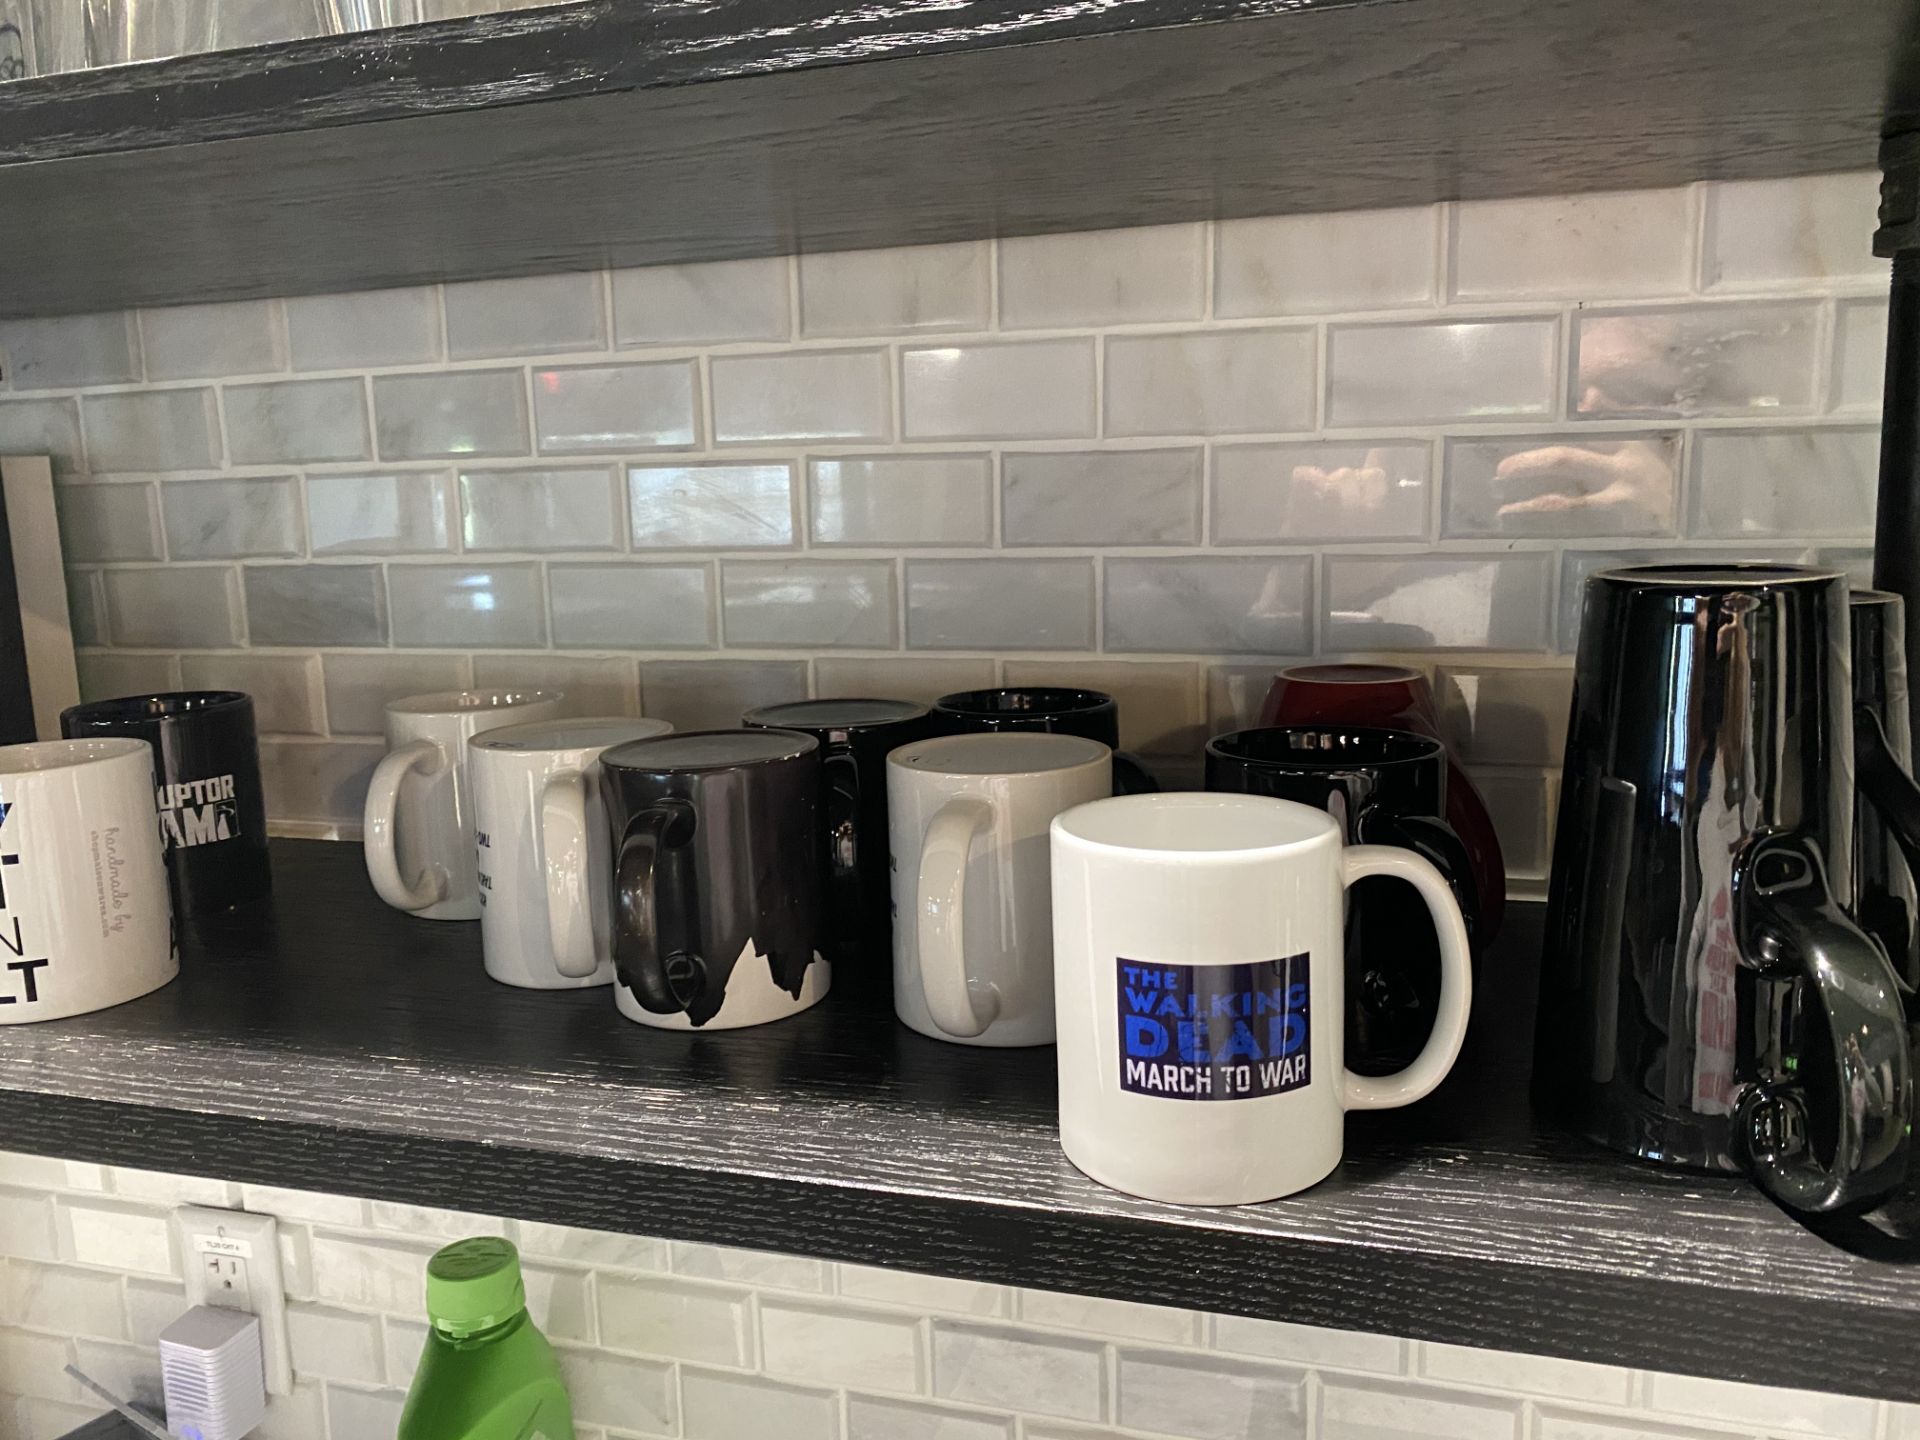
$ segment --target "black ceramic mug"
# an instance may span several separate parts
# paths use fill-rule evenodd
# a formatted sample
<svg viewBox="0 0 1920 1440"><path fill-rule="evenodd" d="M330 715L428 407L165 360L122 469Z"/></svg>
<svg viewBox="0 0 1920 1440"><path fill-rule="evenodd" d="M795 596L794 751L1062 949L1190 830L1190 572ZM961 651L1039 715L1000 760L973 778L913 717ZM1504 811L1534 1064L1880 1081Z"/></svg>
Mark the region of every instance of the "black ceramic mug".
<svg viewBox="0 0 1920 1440"><path fill-rule="evenodd" d="M181 919L258 900L269 893L271 883L265 810L253 702L246 693L230 691L194 691L131 696L80 704L61 713L62 734L67 738L134 737L149 741L155 756L156 798L175 915Z"/></svg>
<svg viewBox="0 0 1920 1440"><path fill-rule="evenodd" d="M618 1009L629 1019L662 1029L730 1029L781 1019L809 1008L828 992L831 968L822 954L824 857L819 839L822 779L818 741L796 731L739 729L672 734L620 744L600 755L600 779L614 858L612 936Z"/></svg>
<svg viewBox="0 0 1920 1440"><path fill-rule="evenodd" d="M1346 843L1396 846L1414 851L1436 866L1453 890L1473 939L1483 927L1473 867L1466 847L1445 819L1448 757L1442 742L1413 732L1334 725L1254 728L1215 737L1205 747L1205 787L1210 791L1263 795L1301 803L1326 812L1341 825ZM1442 954L1429 908L1410 886L1379 876L1357 882L1349 894L1344 939L1347 995L1346 1064L1358 1074L1385 1075L1405 1069L1424 1048L1439 1011Z"/></svg>
<svg viewBox="0 0 1920 1440"><path fill-rule="evenodd" d="M1904 604L1891 592L1856 589L1850 598L1856 765L1861 794L1855 808L1855 916L1886 950L1912 1009L1920 983L1920 898L1916 891L1916 876L1920 873L1920 793L1910 778L1913 763L1904 646ZM1910 1013L1908 1019L1920 1041L1920 1013Z"/></svg>
<svg viewBox="0 0 1920 1440"><path fill-rule="evenodd" d="M1113 750L1114 789L1117 794L1155 793L1160 787L1136 758L1119 751L1119 716L1117 700L1101 691L1062 687L1019 686L957 692L941 697L934 706L933 721L938 734L986 733L1029 731L1066 734L1097 741Z"/></svg>
<svg viewBox="0 0 1920 1440"><path fill-rule="evenodd" d="M930 732L927 705L892 699L829 698L758 707L742 716L747 728L795 730L812 736L819 744L823 772L822 823L830 888L826 930L833 960L843 981L857 974L863 983L891 985L892 925L888 847L886 756L897 747L925 738Z"/></svg>

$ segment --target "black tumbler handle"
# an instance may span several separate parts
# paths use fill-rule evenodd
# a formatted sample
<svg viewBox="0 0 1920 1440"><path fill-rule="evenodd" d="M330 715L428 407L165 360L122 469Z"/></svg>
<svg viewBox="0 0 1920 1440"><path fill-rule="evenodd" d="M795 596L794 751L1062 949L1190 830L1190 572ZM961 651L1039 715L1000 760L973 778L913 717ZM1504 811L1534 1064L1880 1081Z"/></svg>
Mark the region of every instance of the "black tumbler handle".
<svg viewBox="0 0 1920 1440"><path fill-rule="evenodd" d="M1830 1035L1834 1069L1828 1077L1809 1073L1748 1087L1735 1103L1734 1137L1759 1188L1790 1209L1817 1214L1857 1211L1885 1197L1904 1179L1914 1090L1906 1025L1895 976L1883 952L1835 903L1819 853L1799 837L1777 833L1756 839L1736 865L1733 884L1735 929L1742 960L1768 980L1802 979L1811 985ZM1808 1103L1827 1103L1836 1119L1833 1162L1824 1164L1809 1141Z"/></svg>
<svg viewBox="0 0 1920 1440"><path fill-rule="evenodd" d="M1860 793L1875 811L1898 846L1914 878L1920 882L1920 787L1901 765L1889 742L1877 711L1862 704L1855 709L1856 763Z"/></svg>
<svg viewBox="0 0 1920 1440"><path fill-rule="evenodd" d="M657 874L660 851L685 842L692 834L693 812L686 804L663 800L634 815L626 827L616 860L612 936L616 975L650 1014L675 1014L687 1011L698 998L706 979L700 957L679 952L663 957L660 946Z"/></svg>

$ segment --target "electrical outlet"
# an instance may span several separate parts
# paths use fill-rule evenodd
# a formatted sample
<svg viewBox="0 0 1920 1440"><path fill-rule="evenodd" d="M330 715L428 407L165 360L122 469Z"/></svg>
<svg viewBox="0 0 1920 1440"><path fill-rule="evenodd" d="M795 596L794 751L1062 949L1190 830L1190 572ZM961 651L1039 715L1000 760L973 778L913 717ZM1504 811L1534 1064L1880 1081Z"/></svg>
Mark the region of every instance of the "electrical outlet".
<svg viewBox="0 0 1920 1440"><path fill-rule="evenodd" d="M276 1220L271 1216L202 1207L181 1207L172 1216L185 1274L188 1306L201 1305L238 1310L259 1316L267 1392L275 1396L289 1393L292 1382L285 1295Z"/></svg>

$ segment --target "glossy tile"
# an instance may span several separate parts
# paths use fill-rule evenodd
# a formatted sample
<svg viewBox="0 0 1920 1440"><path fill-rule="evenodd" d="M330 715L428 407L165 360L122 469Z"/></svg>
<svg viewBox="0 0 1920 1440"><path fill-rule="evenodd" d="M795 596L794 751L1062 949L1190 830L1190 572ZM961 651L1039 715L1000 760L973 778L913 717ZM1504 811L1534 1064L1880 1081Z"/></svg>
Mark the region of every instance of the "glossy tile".
<svg viewBox="0 0 1920 1440"><path fill-rule="evenodd" d="M1552 414L1558 325L1551 319L1522 318L1401 325L1333 326L1328 333L1328 424L1339 426L1466 421Z"/></svg>
<svg viewBox="0 0 1920 1440"><path fill-rule="evenodd" d="M484 652L473 656L474 684L477 688L543 690L558 692L563 696L561 714L579 717L632 716L639 715L637 665L630 657L620 656L594 658L558 656L544 653L527 654Z"/></svg>
<svg viewBox="0 0 1920 1440"><path fill-rule="evenodd" d="M1216 226L1216 313L1223 318L1399 308L1427 304L1433 298L1438 247L1437 207L1228 220Z"/></svg>
<svg viewBox="0 0 1920 1440"><path fill-rule="evenodd" d="M1875 428L1811 430L1706 431L1695 435L1693 502L1689 534L1702 537L1731 538L1752 536L1787 539L1870 537L1874 530L1881 439Z"/></svg>
<svg viewBox="0 0 1920 1440"><path fill-rule="evenodd" d="M0 455L48 455L56 474L71 474L83 468L78 401L69 398L53 399L0 400Z"/></svg>
<svg viewBox="0 0 1920 1440"><path fill-rule="evenodd" d="M286 477L176 481L160 486L169 558L176 560L300 556L305 548L297 482Z"/></svg>
<svg viewBox="0 0 1920 1440"><path fill-rule="evenodd" d="M909 349L902 352L903 436L910 440L1069 438L1094 435L1096 419L1094 342L1086 339Z"/></svg>
<svg viewBox="0 0 1920 1440"><path fill-rule="evenodd" d="M862 1395L848 1396L847 1440L1013 1440L1013 1417L1009 1416L873 1398Z"/></svg>
<svg viewBox="0 0 1920 1440"><path fill-rule="evenodd" d="M1865 1440L1875 1433L1877 1405L1866 1398L1829 1393L1743 1385L1714 1379L1649 1372L1645 1380L1644 1402L1650 1409L1727 1423L1762 1426L1772 1431L1804 1432L1831 1440Z"/></svg>
<svg viewBox="0 0 1920 1440"><path fill-rule="evenodd" d="M1687 188L1658 189L1459 203L1452 207L1453 226L1451 294L1457 300L1482 300L1572 297L1578 300L1618 296L1683 294L1688 291L1693 219Z"/></svg>
<svg viewBox="0 0 1920 1440"><path fill-rule="evenodd" d="M1848 277L1885 278L1889 262L1871 255L1878 202L1879 175L1872 170L1854 172L1757 181L1723 182L1707 187L1702 279L1707 289L1736 289Z"/></svg>
<svg viewBox="0 0 1920 1440"><path fill-rule="evenodd" d="M547 641L544 587L538 565L509 563L486 566L466 564L410 565L394 564L386 567L394 644L402 646L461 648L542 648Z"/></svg>
<svg viewBox="0 0 1920 1440"><path fill-rule="evenodd" d="M115 645L145 647L228 647L237 643L237 596L232 568L225 566L168 566L148 568L115 569L102 572L110 630Z"/></svg>
<svg viewBox="0 0 1920 1440"><path fill-rule="evenodd" d="M87 395L80 401L89 468L93 474L217 468L221 451L215 425L212 391L204 389L161 390Z"/></svg>
<svg viewBox="0 0 1920 1440"><path fill-rule="evenodd" d="M1127 661L1009 660L1003 665L1006 685L1062 686L1098 690L1113 696L1118 704L1121 748L1146 755L1190 755L1198 752L1205 740L1197 668L1192 662L1172 663ZM1023 1298L1022 1316L1034 1320L1070 1313L1056 1305ZM1185 1312L1155 1311L1162 1317ZM1083 1297L1054 1296L1056 1302ZM1044 1323L1065 1323L1056 1318Z"/></svg>
<svg viewBox="0 0 1920 1440"><path fill-rule="evenodd" d="M763 1347L762 1366L767 1373L849 1388L913 1393L918 1390L923 1348L918 1318L889 1311L857 1309L842 1302L814 1304L763 1300L759 1308Z"/></svg>
<svg viewBox="0 0 1920 1440"><path fill-rule="evenodd" d="M358 378L310 380L227 387L223 398L230 456L234 464L265 464L352 461L371 457L363 384Z"/></svg>
<svg viewBox="0 0 1920 1440"><path fill-rule="evenodd" d="M604 453L692 446L697 436L694 369L688 361L535 370L533 377L536 436L542 453Z"/></svg>
<svg viewBox="0 0 1920 1440"><path fill-rule="evenodd" d="M372 565L251 565L242 570L251 644L273 646L380 646L387 642L387 604L380 568Z"/></svg>
<svg viewBox="0 0 1920 1440"><path fill-rule="evenodd" d="M315 655L189 654L180 657L182 684L186 689L239 690L253 697L257 729L264 734L322 734L321 661Z"/></svg>
<svg viewBox="0 0 1920 1440"><path fill-rule="evenodd" d="M1838 411L1880 411L1885 383L1885 355L1887 344L1888 308L1883 298L1838 301L1835 314L1835 340L1830 407Z"/></svg>
<svg viewBox="0 0 1920 1440"><path fill-rule="evenodd" d="M815 693L821 697L871 697L900 699L929 704L955 691L989 687L995 683L995 666L992 660L926 658L922 656L902 657L837 657L829 655L815 660Z"/></svg>
<svg viewBox="0 0 1920 1440"><path fill-rule="evenodd" d="M432 362L443 358L439 305L433 287L413 287L287 298L284 302L292 366L296 370L321 370Z"/></svg>
<svg viewBox="0 0 1920 1440"><path fill-rule="evenodd" d="M337 824L358 829L364 815L366 793L374 768L385 754L385 744L379 741L283 739L261 739L260 754L268 814L277 818ZM345 1420L346 1411L336 1407L333 1412L337 1420ZM415 1262L424 1264L424 1255Z"/></svg>
<svg viewBox="0 0 1920 1440"><path fill-rule="evenodd" d="M668 1364L619 1357L592 1349L565 1347L557 1350L576 1422L631 1427L656 1435L679 1434L679 1425L675 1369Z"/></svg>
<svg viewBox="0 0 1920 1440"><path fill-rule="evenodd" d="M1228 545L1352 539L1419 540L1428 534L1431 447L1417 441L1341 442L1307 441L1272 444L1221 445L1214 448L1211 517L1214 544Z"/></svg>
<svg viewBox="0 0 1920 1440"><path fill-rule="evenodd" d="M593 272L575 272L448 284L442 290L448 355L455 360L599 350L607 349L606 310L600 274Z"/></svg>
<svg viewBox="0 0 1920 1440"><path fill-rule="evenodd" d="M615 343L623 347L649 345L786 339L790 332L787 260L783 257L615 270L611 276Z"/></svg>
<svg viewBox="0 0 1920 1440"><path fill-rule="evenodd" d="M308 475L305 485L309 541L313 554L395 554L445 550L450 547L449 498L452 491L451 478L442 472L411 471L354 475Z"/></svg>
<svg viewBox="0 0 1920 1440"><path fill-rule="evenodd" d="M63 484L54 490L63 556L68 561L155 560L163 559L153 486L145 484Z"/></svg>
<svg viewBox="0 0 1920 1440"><path fill-rule="evenodd" d="M1330 555L1325 558L1322 645L1325 650L1465 649L1540 650L1548 646L1552 596L1552 555L1520 552L1497 556L1419 556L1387 557Z"/></svg>
<svg viewBox="0 0 1920 1440"><path fill-rule="evenodd" d="M668 720L679 730L738 726L742 713L757 706L807 698L807 664L803 661L672 660L641 662L641 683L643 715Z"/></svg>
<svg viewBox="0 0 1920 1440"><path fill-rule="evenodd" d="M683 564L555 564L547 567L554 644L559 647L637 649L704 649L714 646L713 583L710 565L704 562Z"/></svg>
<svg viewBox="0 0 1920 1440"><path fill-rule="evenodd" d="M1681 437L1676 431L1630 435L1583 436L1575 435L1447 439L1445 450L1446 479L1442 534L1459 537L1545 536L1578 537L1671 535L1676 523Z"/></svg>
<svg viewBox="0 0 1920 1440"><path fill-rule="evenodd" d="M834 1392L781 1384L752 1377L718 1372L703 1372L682 1367L683 1433L687 1440L761 1440L777 1434L783 1440L840 1440L840 1402Z"/></svg>
<svg viewBox="0 0 1920 1440"><path fill-rule="evenodd" d="M336 735L384 735L384 707L389 701L410 695L468 688L473 683L469 658L463 655L370 654L326 654L321 659L328 731Z"/></svg>
<svg viewBox="0 0 1920 1440"><path fill-rule="evenodd" d="M938 1320L933 1323L933 1391L939 1397L988 1406L1004 1406L1028 1412L1092 1420L1104 1417L1106 1374L1103 1346L1039 1332Z"/></svg>
<svg viewBox="0 0 1920 1440"><path fill-rule="evenodd" d="M991 543L993 526L990 457L983 455L898 455L817 457L808 462L812 540L820 545L959 545Z"/></svg>
<svg viewBox="0 0 1920 1440"><path fill-rule="evenodd" d="M1705 415L1752 413L1808 413L1816 407L1818 306L1810 301L1702 306L1618 312L1585 312L1575 317L1571 406L1580 416Z"/></svg>
<svg viewBox="0 0 1920 1440"><path fill-rule="evenodd" d="M1573 677L1571 666L1504 667L1449 663L1440 667L1433 685L1440 706L1443 732L1456 757L1468 763L1557 766L1564 760Z"/></svg>
<svg viewBox="0 0 1920 1440"><path fill-rule="evenodd" d="M746 462L735 464L634 465L627 469L633 545L637 548L741 548L790 546L794 540L792 467L786 463Z"/></svg>
<svg viewBox="0 0 1920 1440"><path fill-rule="evenodd" d="M1064 452L1006 452L1002 458L1002 526L1006 545L1122 545L1194 543L1199 535L1203 451L1197 447L1161 449Z"/></svg>
<svg viewBox="0 0 1920 1440"><path fill-rule="evenodd" d="M140 380L141 368L133 315L123 311L98 314L0 321L0 375L17 391L119 383Z"/></svg>
<svg viewBox="0 0 1920 1440"><path fill-rule="evenodd" d="M78 653L76 659L81 699L87 701L172 690L181 687L177 663L173 656L146 653L106 651Z"/></svg>
<svg viewBox="0 0 1920 1440"><path fill-rule="evenodd" d="M1201 318L1205 303L1205 228L1199 223L1090 232L1004 238L999 243L1001 325L1007 329L1087 326Z"/></svg>
<svg viewBox="0 0 1920 1440"><path fill-rule="evenodd" d="M1489 1401L1465 1391L1326 1378L1320 1390L1320 1435L1326 1440L1517 1440L1520 1418L1518 1401Z"/></svg>
<svg viewBox="0 0 1920 1440"><path fill-rule="evenodd" d="M1123 1349L1118 1354L1118 1420L1123 1427L1191 1440L1275 1440L1305 1433L1308 1407L1307 1372L1205 1355Z"/></svg>
<svg viewBox="0 0 1920 1440"><path fill-rule="evenodd" d="M828 647L835 648L890 649L896 646L894 572L891 561L803 562L756 562L728 561L721 564L722 621L727 645L744 648Z"/></svg>
<svg viewBox="0 0 1920 1440"><path fill-rule="evenodd" d="M1109 651L1144 652L1275 654L1301 653L1311 648L1312 561L1307 557L1157 558L1110 558L1105 565L1105 646Z"/></svg>
<svg viewBox="0 0 1920 1440"><path fill-rule="evenodd" d="M287 347L278 303L264 299L224 303L180 306L140 312L139 320L147 379L154 381L227 377L284 371L287 367Z"/></svg>
<svg viewBox="0 0 1920 1440"><path fill-rule="evenodd" d="M434 373L376 376L372 382L379 455L384 459L419 459L522 455L529 452L529 428L523 380L519 370L469 370Z"/></svg>
<svg viewBox="0 0 1920 1440"><path fill-rule="evenodd" d="M1388 1336L1330 1329L1325 1327L1217 1314L1212 1317L1212 1344L1219 1350L1341 1370L1367 1370L1396 1375L1405 1373L1407 1342Z"/></svg>
<svg viewBox="0 0 1920 1440"><path fill-rule="evenodd" d="M776 440L825 441L885 440L891 433L891 397L888 353L880 350L827 351L807 350L778 355L715 357L711 362L714 437L717 444Z"/></svg>
<svg viewBox="0 0 1920 1440"><path fill-rule="evenodd" d="M110 643L105 603L98 572L74 568L69 564L66 574L69 620L73 641L76 646L103 646Z"/></svg>
<svg viewBox="0 0 1920 1440"><path fill-rule="evenodd" d="M613 469L603 468L468 470L459 475L462 533L466 551L549 551L618 550L622 544L623 514Z"/></svg>
<svg viewBox="0 0 1920 1440"><path fill-rule="evenodd" d="M988 243L972 241L914 247L801 255L799 262L801 332L810 336L854 335L875 336L945 329L983 330L987 326L991 255Z"/></svg>
<svg viewBox="0 0 1920 1440"><path fill-rule="evenodd" d="M907 644L916 649L1066 650L1090 648L1094 639L1093 564L1085 559L959 560L909 559L905 562Z"/></svg>
<svg viewBox="0 0 1920 1440"><path fill-rule="evenodd" d="M1106 433L1114 435L1204 435L1309 429L1314 423L1315 342L1312 330L1234 330L1177 334L1109 337L1106 343Z"/></svg>
<svg viewBox="0 0 1920 1440"><path fill-rule="evenodd" d="M1473 766L1469 777L1482 798L1499 839L1505 868L1509 878L1542 880L1547 876L1550 860L1551 815L1547 771L1492 770ZM1572 1388L1544 1382L1538 1388L1556 1396L1573 1397L1577 1392ZM1518 1362L1539 1357L1510 1357ZM1561 763L1557 757L1552 768L1557 773ZM1610 1374L1621 1375L1620 1371L1607 1367ZM1576 1362L1551 1362L1570 1365Z"/></svg>

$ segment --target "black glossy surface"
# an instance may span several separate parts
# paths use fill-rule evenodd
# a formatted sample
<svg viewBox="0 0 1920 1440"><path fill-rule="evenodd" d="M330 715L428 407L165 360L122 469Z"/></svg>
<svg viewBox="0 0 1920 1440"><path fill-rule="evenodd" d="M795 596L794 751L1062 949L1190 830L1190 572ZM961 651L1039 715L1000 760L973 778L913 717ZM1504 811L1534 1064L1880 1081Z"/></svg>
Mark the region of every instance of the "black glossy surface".
<svg viewBox="0 0 1920 1440"><path fill-rule="evenodd" d="M1072 735L1102 743L1113 751L1113 787L1116 794L1153 793L1160 787L1139 759L1118 749L1120 731L1118 701L1102 691L1065 687L1012 686L949 693L936 701L931 718L937 734L1040 732Z"/></svg>
<svg viewBox="0 0 1920 1440"><path fill-rule="evenodd" d="M1916 894L1914 862L1920 859L1920 797L1910 782L1913 755L1909 725L1903 602L1890 592L1854 590L1850 602L1857 769L1863 784L1855 809L1853 913L1863 928L1881 943L1900 978L1911 1031L1920 1039L1920 894Z"/></svg>
<svg viewBox="0 0 1920 1440"><path fill-rule="evenodd" d="M1889 87L1918 68L1909 0L1399 0L881 0L712 0L695 6L599 2L0 85L0 314L44 313L501 275L1303 211L1853 169L1871 166L1881 126L1916 118L1914 98Z"/></svg>
<svg viewBox="0 0 1920 1440"><path fill-rule="evenodd" d="M1325 1325L1764 1382L1920 1400L1911 1340L1920 1324L1920 1268L1852 1256L1795 1225L1745 1182L1646 1166L1534 1124L1525 1097L1541 908L1517 905L1490 966L1461 1065L1433 1098L1406 1111L1350 1117L1346 1162L1328 1182L1281 1202L1231 1211L1168 1207L1105 1191L1073 1170L1056 1145L1051 1051L981 1053L913 1035L880 1003L850 992L780 1024L719 1035L647 1030L618 1017L606 991L527 992L485 979L475 926L412 920L371 896L357 846L276 841L273 900L192 927L177 982L129 1006L64 1022L0 1028L0 1147L348 1193Z"/></svg>

